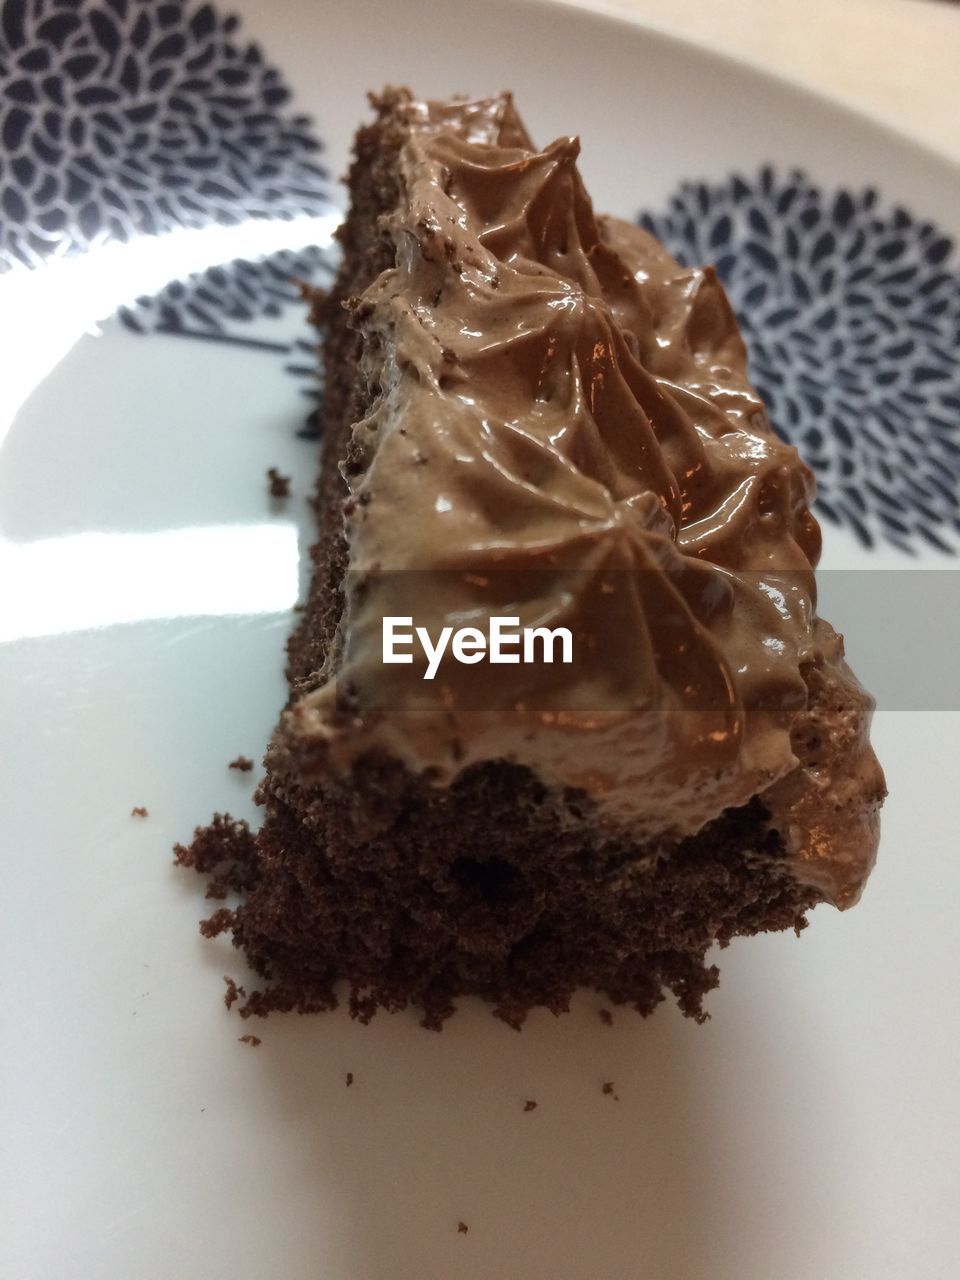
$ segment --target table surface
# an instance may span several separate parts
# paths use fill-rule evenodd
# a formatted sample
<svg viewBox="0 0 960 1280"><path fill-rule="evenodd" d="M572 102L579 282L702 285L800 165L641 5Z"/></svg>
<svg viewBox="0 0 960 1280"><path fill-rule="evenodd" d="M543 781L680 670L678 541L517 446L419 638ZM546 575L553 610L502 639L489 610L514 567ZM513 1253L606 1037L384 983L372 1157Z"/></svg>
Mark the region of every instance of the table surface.
<svg viewBox="0 0 960 1280"><path fill-rule="evenodd" d="M960 162L960 4L943 0L669 0L559 0L581 7L632 16L664 31L702 43L847 102Z"/></svg>

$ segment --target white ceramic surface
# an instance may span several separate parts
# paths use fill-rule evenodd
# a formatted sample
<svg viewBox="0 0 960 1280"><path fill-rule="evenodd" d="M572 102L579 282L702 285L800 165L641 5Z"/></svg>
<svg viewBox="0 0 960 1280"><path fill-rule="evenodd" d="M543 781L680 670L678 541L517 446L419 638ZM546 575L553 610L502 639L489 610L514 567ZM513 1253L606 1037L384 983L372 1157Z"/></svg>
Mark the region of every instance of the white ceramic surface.
<svg viewBox="0 0 960 1280"><path fill-rule="evenodd" d="M252 779L225 767L239 751L258 759L283 699L283 646L298 588L315 447L295 437L305 402L275 353L128 330L113 318L80 337L82 328L137 289L236 252L230 234L144 261L135 245L106 257L0 279L7 298L0 462L0 730L4 922L0 1276L13 1280L308 1280L948 1280L960 1256L960 1027L954 974L959 872L958 712L880 711L874 736L890 782L880 863L861 905L845 916L821 907L805 934L739 941L721 956L722 983L700 1028L665 1007L648 1023L624 1011L603 1026L599 999L584 994L565 1018L536 1013L519 1036L469 1001L439 1036L421 1030L412 1014L356 1025L344 1014L246 1024L224 1010L222 975L245 973L229 944L202 942L195 927L206 906L198 880L171 867L170 848L218 809L253 818ZM406 81L425 94L512 87L536 137L581 133L584 172L598 206L626 215L661 204L680 179L755 170L765 160L804 167L824 184L875 185L957 236L959 173L864 119L707 53L576 12L487 0L443 5L234 1L247 37L258 40L316 122L333 173L341 172L367 86ZM896 548L863 552L849 532L827 528L828 564L904 568ZM294 475L294 500L277 511L264 493L268 466ZM251 322L249 334L280 342L301 331L300 315ZM260 248L297 241L291 229Z"/></svg>

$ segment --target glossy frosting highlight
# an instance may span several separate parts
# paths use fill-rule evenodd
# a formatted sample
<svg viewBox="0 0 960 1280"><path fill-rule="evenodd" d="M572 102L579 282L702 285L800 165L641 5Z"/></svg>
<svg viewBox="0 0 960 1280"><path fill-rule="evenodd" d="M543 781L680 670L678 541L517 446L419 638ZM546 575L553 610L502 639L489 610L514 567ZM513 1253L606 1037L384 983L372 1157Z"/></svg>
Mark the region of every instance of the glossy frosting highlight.
<svg viewBox="0 0 960 1280"><path fill-rule="evenodd" d="M400 205L384 222L396 260L352 306L363 340L371 410L355 427L345 519L350 558L341 626L324 684L290 708L279 733L293 758L304 741L323 745L324 767L345 768L364 751L382 750L443 784L477 760L505 758L527 764L550 786L583 789L593 798L598 819L655 845L695 832L723 810L763 793L801 874L841 906L854 901L874 859L882 778L866 739L871 703L845 665L839 640L816 616L813 569L819 554L819 529L809 509L813 479L795 451L776 436L746 375L746 354L730 305L712 268L682 269L644 230L594 214L577 170L578 140L566 137L536 151L507 97L453 105L406 101ZM445 624L481 625L491 612L519 616L526 625L570 626L579 658L573 668L444 664L432 685L421 681L422 668L386 666L381 661L381 618L408 615L435 635ZM831 690L826 721L811 727L808 705L812 685Z"/></svg>

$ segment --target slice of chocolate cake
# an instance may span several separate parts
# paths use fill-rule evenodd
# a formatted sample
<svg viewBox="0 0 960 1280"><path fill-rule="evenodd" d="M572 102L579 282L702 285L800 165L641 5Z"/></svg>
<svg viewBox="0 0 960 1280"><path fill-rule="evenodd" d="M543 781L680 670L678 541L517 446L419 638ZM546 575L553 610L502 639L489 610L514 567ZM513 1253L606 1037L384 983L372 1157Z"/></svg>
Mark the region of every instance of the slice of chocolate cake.
<svg viewBox="0 0 960 1280"><path fill-rule="evenodd" d="M358 1017L414 1003L435 1027L464 992L480 995L514 1026L537 1004L559 1012L581 985L648 1014L669 990L694 1018L718 976L705 954L736 935L804 926L804 912L822 900L843 908L855 902L874 860L884 782L867 737L872 703L844 663L841 639L816 615L813 570L820 548L809 470L773 432L746 374L746 355L730 306L712 269L683 269L637 226L595 215L577 171L578 141L564 137L538 152L508 97L423 103L401 90L375 100L375 121L358 132L337 286L314 306L325 335L326 411L311 595L289 649L290 698L267 752L260 832L220 816L177 855L241 897L202 926L208 935L229 930L265 984L245 999L244 1013L331 1008L341 981ZM494 618L518 629L494 661ZM445 627L461 632L430 665L423 647L438 646ZM396 661L384 661L388 628Z"/></svg>

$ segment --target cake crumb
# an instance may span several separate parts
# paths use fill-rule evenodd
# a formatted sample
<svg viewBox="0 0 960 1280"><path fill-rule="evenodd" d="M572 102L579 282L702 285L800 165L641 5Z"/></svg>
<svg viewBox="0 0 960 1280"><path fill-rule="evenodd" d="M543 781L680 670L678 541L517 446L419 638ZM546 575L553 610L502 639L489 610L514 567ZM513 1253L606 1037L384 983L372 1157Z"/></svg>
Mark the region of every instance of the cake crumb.
<svg viewBox="0 0 960 1280"><path fill-rule="evenodd" d="M619 1102L619 1097L615 1090L614 1082L608 1081L603 1083L602 1088L602 1093L605 1095L612 1096L615 1101Z"/></svg>
<svg viewBox="0 0 960 1280"><path fill-rule="evenodd" d="M290 495L290 477L282 475L276 467L272 467L267 470L267 475L269 482L269 490L270 496L276 499L287 499Z"/></svg>
<svg viewBox="0 0 960 1280"><path fill-rule="evenodd" d="M228 1011L238 999L246 996L246 992L243 986L236 983L235 979L225 974L223 979L226 985L226 991L224 997L224 1001Z"/></svg>
<svg viewBox="0 0 960 1280"><path fill-rule="evenodd" d="M347 1071L345 1078L346 1087L352 1086L354 1082L354 1075L352 1071Z"/></svg>
<svg viewBox="0 0 960 1280"><path fill-rule="evenodd" d="M604 1024L608 1026L612 1026L614 1021L613 1016L610 1010L605 1008L599 1009L599 1017Z"/></svg>
<svg viewBox="0 0 960 1280"><path fill-rule="evenodd" d="M458 1221L457 1230L459 1234L466 1234L469 1229L468 1225L462 1221Z"/></svg>
<svg viewBox="0 0 960 1280"><path fill-rule="evenodd" d="M140 806L134 806L131 811L131 816L141 818L145 818L149 816L147 808Z"/></svg>
<svg viewBox="0 0 960 1280"><path fill-rule="evenodd" d="M238 1038L239 1042L247 1044L257 1048L262 1042L258 1036L251 1034L246 1034Z"/></svg>
<svg viewBox="0 0 960 1280"><path fill-rule="evenodd" d="M536 1109L538 1105L535 1100L529 1099L525 1101L523 1109L525 1113L530 1112Z"/></svg>
<svg viewBox="0 0 960 1280"><path fill-rule="evenodd" d="M254 765L253 761L249 758L243 755L238 755L235 759L230 762L228 768L242 772L249 772L253 769Z"/></svg>

